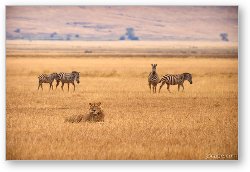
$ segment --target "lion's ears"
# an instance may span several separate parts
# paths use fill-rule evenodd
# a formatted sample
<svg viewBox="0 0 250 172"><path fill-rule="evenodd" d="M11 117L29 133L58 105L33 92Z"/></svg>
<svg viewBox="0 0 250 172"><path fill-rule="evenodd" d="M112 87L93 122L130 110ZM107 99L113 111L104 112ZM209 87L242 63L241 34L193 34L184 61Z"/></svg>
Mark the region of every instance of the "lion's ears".
<svg viewBox="0 0 250 172"><path fill-rule="evenodd" d="M101 105L101 102L99 102L97 103L95 104L99 106ZM90 103L88 104L91 106L94 104Z"/></svg>

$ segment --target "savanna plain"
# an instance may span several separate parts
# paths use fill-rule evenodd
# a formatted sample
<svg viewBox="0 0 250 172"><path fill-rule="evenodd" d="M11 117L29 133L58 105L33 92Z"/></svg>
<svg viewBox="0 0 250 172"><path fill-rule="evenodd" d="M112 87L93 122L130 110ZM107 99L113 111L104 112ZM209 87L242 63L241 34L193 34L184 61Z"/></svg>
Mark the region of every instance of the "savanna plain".
<svg viewBox="0 0 250 172"><path fill-rule="evenodd" d="M163 42L155 43L139 41L135 42L113 42L27 41L6 41L6 160L139 160L214 159L238 159L238 69L237 46L226 43L180 43ZM166 74L177 74L187 72L193 74L193 84L184 83L185 90L178 92L177 86L170 86L171 94L167 90L166 84L158 94L159 84L156 95L150 92L147 79L152 63L157 64L157 72L160 77ZM80 72L80 83L76 85L76 90L70 85L69 93L66 84L62 92L60 85L56 90L54 81L54 90L49 90L49 84L43 84L43 91L38 89L38 76L43 73L64 72L70 72L74 70ZM96 123L85 122L75 123L64 122L65 118L74 115L84 114L88 112L90 102L101 102L105 115L105 121Z"/></svg>

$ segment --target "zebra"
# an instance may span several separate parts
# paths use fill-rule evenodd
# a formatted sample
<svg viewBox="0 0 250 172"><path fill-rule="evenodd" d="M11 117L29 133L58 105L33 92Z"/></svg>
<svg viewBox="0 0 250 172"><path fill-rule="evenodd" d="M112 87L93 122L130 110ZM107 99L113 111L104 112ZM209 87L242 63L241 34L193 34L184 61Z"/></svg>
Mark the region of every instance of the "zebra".
<svg viewBox="0 0 250 172"><path fill-rule="evenodd" d="M43 83L49 83L50 85L49 91L52 87L52 91L53 89L53 84L52 84L54 80L55 79L56 79L58 74L57 73L53 73L48 75L46 74L42 74L38 76L39 82L38 89L38 91L41 86L42 90L43 90L42 82Z"/></svg>
<svg viewBox="0 0 250 172"><path fill-rule="evenodd" d="M181 85L183 89L182 92L184 89L184 88L183 84L185 80L188 80L191 85L192 83L192 74L188 73L182 73L184 74L179 74L175 75L169 74L164 75L159 82L159 83L163 82L162 83L159 89L159 94L162 87L165 83L167 84L167 88L170 93L170 91L169 89L170 85L177 85L178 83L178 92L180 88Z"/></svg>
<svg viewBox="0 0 250 172"><path fill-rule="evenodd" d="M148 81L150 90L151 93L151 83L153 87L153 93L156 93L156 88L159 81L159 77L157 73L156 72L156 68L157 64L151 64L152 68L152 73L151 71L148 77Z"/></svg>
<svg viewBox="0 0 250 172"><path fill-rule="evenodd" d="M69 90L69 85L71 82L74 87L74 91L75 91L75 87L74 80L76 80L79 85L80 81L79 79L80 77L80 72L74 71L70 72L72 73L59 73L57 76L56 82L57 80L56 89L59 84L61 80L62 84L62 86L61 87L63 91L64 83L68 83L68 92Z"/></svg>

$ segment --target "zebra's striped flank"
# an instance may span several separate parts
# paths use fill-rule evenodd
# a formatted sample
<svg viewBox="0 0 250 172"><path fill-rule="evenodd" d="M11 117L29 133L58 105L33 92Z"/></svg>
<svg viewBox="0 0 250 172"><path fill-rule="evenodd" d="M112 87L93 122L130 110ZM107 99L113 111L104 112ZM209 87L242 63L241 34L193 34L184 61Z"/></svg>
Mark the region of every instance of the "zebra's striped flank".
<svg viewBox="0 0 250 172"><path fill-rule="evenodd" d="M150 90L151 93L151 84L153 87L153 93L156 93L156 88L159 81L159 77L156 71L156 68L157 64L151 64L152 68L152 73L151 71L148 77L148 81Z"/></svg>
<svg viewBox="0 0 250 172"><path fill-rule="evenodd" d="M80 81L80 72L74 71L70 72L72 73L59 73L57 76L56 82L57 80L56 89L57 87L58 86L60 82L62 82L62 86L61 87L63 91L64 83L66 83L68 84L68 92L69 90L69 84L71 83L74 87L74 92L75 90L75 86L74 82L76 79L76 81L79 85Z"/></svg>
<svg viewBox="0 0 250 172"><path fill-rule="evenodd" d="M39 83L38 87L38 91L41 86L42 90L43 90L42 82L43 83L49 83L50 85L49 91L52 87L52 91L53 89L53 84L52 84L55 78L56 80L57 77L57 73L53 73L48 75L46 74L42 74L38 76Z"/></svg>
<svg viewBox="0 0 250 172"><path fill-rule="evenodd" d="M164 84L167 84L167 88L170 93L170 91L169 89L170 85L178 85L178 92L180 88L181 85L184 91L184 87L183 84L185 80L188 80L192 85L192 74L188 73L182 73L184 74L179 74L175 75L169 74L164 75L159 82L160 83L162 83L159 89L159 94L161 89Z"/></svg>

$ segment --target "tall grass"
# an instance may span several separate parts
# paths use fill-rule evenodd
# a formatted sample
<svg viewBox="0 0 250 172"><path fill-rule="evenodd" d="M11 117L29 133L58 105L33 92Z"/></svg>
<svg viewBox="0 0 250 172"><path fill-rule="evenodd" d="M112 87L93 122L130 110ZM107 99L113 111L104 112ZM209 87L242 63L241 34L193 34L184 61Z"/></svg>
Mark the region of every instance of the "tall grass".
<svg viewBox="0 0 250 172"><path fill-rule="evenodd" d="M211 154L229 154L238 155L238 84L237 59L177 58L168 59L162 58L58 58L23 58L7 58L7 85L6 112L7 144L6 156L8 160L29 159L206 159ZM166 86L163 87L161 93L154 94L150 93L147 82L147 76L151 69L151 63L158 63L157 70L160 76L167 73L178 73L189 72L193 74L193 84L185 83L185 92L177 92L177 86L170 86L172 93L168 93ZM81 73L80 82L75 91L70 86L70 92L62 92L59 86L58 90L49 91L49 85L44 85L44 90L37 91L38 82L37 75L44 72L48 73L57 72L69 72L75 69ZM88 112L88 102L101 101L106 115L104 123L86 123L72 124L64 122L65 117L82 114ZM234 155L231 159L237 159Z"/></svg>

